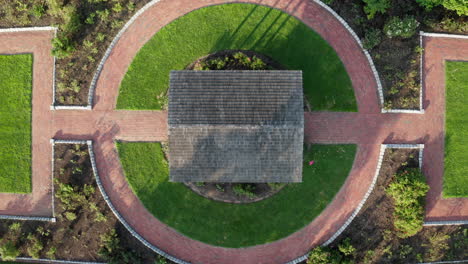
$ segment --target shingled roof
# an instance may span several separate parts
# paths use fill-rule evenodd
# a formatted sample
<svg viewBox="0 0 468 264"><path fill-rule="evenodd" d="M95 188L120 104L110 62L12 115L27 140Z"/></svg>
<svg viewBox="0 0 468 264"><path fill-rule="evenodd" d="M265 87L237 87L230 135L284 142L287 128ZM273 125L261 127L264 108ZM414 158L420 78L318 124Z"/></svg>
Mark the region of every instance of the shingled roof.
<svg viewBox="0 0 468 264"><path fill-rule="evenodd" d="M298 182L302 181L303 119L302 71L172 71L170 75L169 106L169 152L170 180L178 182Z"/></svg>

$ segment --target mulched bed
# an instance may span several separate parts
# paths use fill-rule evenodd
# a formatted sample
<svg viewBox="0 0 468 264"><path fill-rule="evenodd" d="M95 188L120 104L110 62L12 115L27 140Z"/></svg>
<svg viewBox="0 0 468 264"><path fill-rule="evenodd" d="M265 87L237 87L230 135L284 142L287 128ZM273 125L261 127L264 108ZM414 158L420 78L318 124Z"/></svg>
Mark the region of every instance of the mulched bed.
<svg viewBox="0 0 468 264"><path fill-rule="evenodd" d="M274 195L280 191L287 184L275 183L270 184L266 183L185 183L186 186L196 193L206 198L218 201L230 203L248 203L260 201Z"/></svg>
<svg viewBox="0 0 468 264"><path fill-rule="evenodd" d="M41 244L43 248L37 251L37 257L51 259L105 262L109 260L102 257L99 252L103 246L101 236L115 229L120 242L117 254L123 252L134 257L128 261L122 260L112 263L154 263L158 256L133 237L119 222L108 207L96 185L89 158L88 150L86 145L58 144L55 148L55 168L54 175L56 179L55 188L55 194L60 193L60 184L67 184L73 187L73 194L84 193L86 189L94 189L74 210L64 210L67 206L56 196L55 201L55 211L57 222L55 223L32 221L0 221L0 245L11 240L20 251L20 256L29 257L34 244ZM14 223L20 223L16 231L10 226ZM39 243L27 238L35 237ZM54 250L54 254L49 253Z"/></svg>
<svg viewBox="0 0 468 264"><path fill-rule="evenodd" d="M419 109L419 96L420 90L419 61L420 53L416 50L419 45L419 34L417 33L412 37L407 39L399 38L389 38L382 32L381 36L382 42L370 51L370 52L379 74L384 91L385 103L384 107L388 109L392 108L403 109ZM369 29L378 29L382 30L386 21L393 17L402 17L406 15L414 16L421 24L417 30L422 30L428 32L468 33L468 26L466 18L457 16L455 12L449 11L440 6L432 9L432 11L426 11L416 3L418 1L396 0L391 0L391 6L385 14L377 13L373 19L368 20L363 10L364 4L362 1L345 0L335 0L330 5L353 29L362 40Z"/></svg>
<svg viewBox="0 0 468 264"><path fill-rule="evenodd" d="M344 232L329 247L336 250L338 246L348 237L356 250L351 259L358 263L414 263L447 260L462 260L468 258L466 250L468 246L468 225L458 226L424 227L419 233L412 237L404 239L398 238L395 234L392 218L393 208L393 200L385 193L385 189L389 184L397 172L409 168L418 167L418 150L387 149L384 158L381 170L375 188L358 215ZM444 234L450 237L443 238Z"/></svg>

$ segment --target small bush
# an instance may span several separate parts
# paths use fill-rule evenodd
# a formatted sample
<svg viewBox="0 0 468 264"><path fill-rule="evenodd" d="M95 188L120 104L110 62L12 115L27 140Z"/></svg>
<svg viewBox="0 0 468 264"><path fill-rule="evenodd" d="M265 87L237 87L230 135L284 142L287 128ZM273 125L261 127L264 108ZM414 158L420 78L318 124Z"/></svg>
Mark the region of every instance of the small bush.
<svg viewBox="0 0 468 264"><path fill-rule="evenodd" d="M52 39L52 54L57 57L59 58L63 58L68 57L75 51L75 45L73 41L68 37L64 36L58 36Z"/></svg>
<svg viewBox="0 0 468 264"><path fill-rule="evenodd" d="M443 5L446 9L455 11L459 16L468 16L468 5L466 1L467 0L443 0Z"/></svg>
<svg viewBox="0 0 468 264"><path fill-rule="evenodd" d="M387 10L390 6L390 1L388 0L364 0L362 1L366 4L364 7L364 11L367 15L367 18L370 19L374 18L375 14L378 13L385 14Z"/></svg>
<svg viewBox="0 0 468 264"><path fill-rule="evenodd" d="M368 50L369 50L375 47L380 44L381 40L381 32L380 30L375 28L371 28L370 30L366 31L365 36L365 37L363 40L363 47Z"/></svg>
<svg viewBox="0 0 468 264"><path fill-rule="evenodd" d="M42 251L43 247L43 245L39 239L35 236L31 234L29 234L27 238L28 239L30 244L29 245L27 249L27 252L32 258L37 259L40 257L40 251Z"/></svg>
<svg viewBox="0 0 468 264"><path fill-rule="evenodd" d="M35 4L30 11L30 12L33 16L37 18L41 18L46 13L45 8L46 7L42 4Z"/></svg>
<svg viewBox="0 0 468 264"><path fill-rule="evenodd" d="M416 33L416 30L419 25L419 23L414 17L410 16L406 16L406 17L402 19L398 17L394 17L392 18L385 24L384 29L385 34L390 38L397 37L408 38L412 36Z"/></svg>
<svg viewBox="0 0 468 264"><path fill-rule="evenodd" d="M324 247L316 247L310 252L309 257L307 261L307 264L341 264L348 263L340 254L338 251L334 250Z"/></svg>
<svg viewBox="0 0 468 264"><path fill-rule="evenodd" d="M65 218L70 221L72 221L76 220L77 216L75 213L71 212L65 212Z"/></svg>
<svg viewBox="0 0 468 264"><path fill-rule="evenodd" d="M345 255L346 256L350 256L354 254L356 250L356 248L351 244L351 240L348 236L348 238L344 239L338 246L339 251Z"/></svg>
<svg viewBox="0 0 468 264"><path fill-rule="evenodd" d="M46 253L47 258L51 259L55 259L55 256L57 249L56 247L51 247Z"/></svg>
<svg viewBox="0 0 468 264"><path fill-rule="evenodd" d="M9 241L1 245L0 246L0 254L1 260L6 261L12 261L16 259L16 257L18 257L20 253L18 249L16 247L13 242Z"/></svg>
<svg viewBox="0 0 468 264"><path fill-rule="evenodd" d="M233 191L236 195L240 196L244 196L249 198L253 198L257 196L255 195L254 191L255 189L254 185L250 184L235 184L233 187Z"/></svg>
<svg viewBox="0 0 468 264"><path fill-rule="evenodd" d="M14 222L16 223L12 223L9 227L9 230L16 233L17 232L21 229L21 223L19 222Z"/></svg>
<svg viewBox="0 0 468 264"><path fill-rule="evenodd" d="M393 182L387 187L386 191L394 200L395 209L393 214L394 220L394 226L397 231L397 236L401 238L409 237L414 235L422 229L424 213L423 200L429 188L425 181L424 177L419 169L409 169L398 174Z"/></svg>
<svg viewBox="0 0 468 264"><path fill-rule="evenodd" d="M441 4L442 4L443 0L416 0L416 1L419 5L423 7L428 11L432 10L432 8Z"/></svg>
<svg viewBox="0 0 468 264"><path fill-rule="evenodd" d="M110 264L125 263L129 263L136 264L141 263L139 256L135 252L128 249L123 248L120 244L120 240L114 228L111 231L101 236L101 248L98 254L106 260Z"/></svg>

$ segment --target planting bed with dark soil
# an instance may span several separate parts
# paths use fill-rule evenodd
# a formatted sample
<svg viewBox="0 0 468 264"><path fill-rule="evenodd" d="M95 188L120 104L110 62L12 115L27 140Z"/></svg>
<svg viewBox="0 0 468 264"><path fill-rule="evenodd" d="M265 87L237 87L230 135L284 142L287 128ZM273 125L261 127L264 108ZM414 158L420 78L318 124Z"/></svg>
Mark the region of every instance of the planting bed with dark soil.
<svg viewBox="0 0 468 264"><path fill-rule="evenodd" d="M218 201L230 203L248 203L260 201L274 195L282 189L287 184L275 183L185 183L186 186L196 193L206 198Z"/></svg>
<svg viewBox="0 0 468 264"><path fill-rule="evenodd" d="M385 104L384 107L388 109L392 108L403 109L419 109L420 79L419 73L420 61L420 55L422 51L419 47L419 34L417 33L411 37L406 39L400 37L388 38L383 31L380 35L381 39L380 44L369 50L375 64L381 80L384 91ZM374 18L369 20L363 10L365 4L361 1L344 0L346 1L333 1L330 5L353 29L362 41L371 29L377 29L382 31L386 22L393 17L402 17L409 15L415 17L420 24L416 31L422 30L428 32L460 33L464 34L468 34L468 24L467 17L460 17L455 12L447 10L440 6L434 7L430 12L418 5L417 1L397 0L391 0L389 8L385 14L377 13Z"/></svg>
<svg viewBox="0 0 468 264"><path fill-rule="evenodd" d="M467 249L468 245L468 225L456 226L424 227L420 232L413 236L405 239L398 238L395 234L396 232L393 226L393 199L386 194L385 190L393 179L396 173L408 168L418 167L418 150L387 149L384 158L381 170L375 188L358 215L349 226L329 247L334 251L346 239L350 239L351 245L356 249L350 258L357 263L415 263L448 260L459 260L468 259Z"/></svg>
<svg viewBox="0 0 468 264"><path fill-rule="evenodd" d="M158 256L148 249L131 235L119 222L108 207L96 185L95 178L92 171L88 151L86 145L79 145L57 144L55 148L55 214L57 219L56 223L31 221L0 221L0 245L10 242L19 250L20 256L27 257L67 260L92 261L103 262L120 259L117 263L154 263ZM108 234L115 230L119 241L112 248L114 253L105 255L101 252L106 243L101 240L104 235ZM71 187L71 189L64 187L64 184Z"/></svg>

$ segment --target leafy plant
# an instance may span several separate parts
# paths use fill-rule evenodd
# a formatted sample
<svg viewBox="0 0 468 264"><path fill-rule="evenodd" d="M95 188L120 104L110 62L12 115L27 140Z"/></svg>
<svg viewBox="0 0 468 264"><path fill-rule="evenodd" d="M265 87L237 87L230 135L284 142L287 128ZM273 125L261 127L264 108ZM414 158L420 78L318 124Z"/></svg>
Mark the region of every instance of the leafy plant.
<svg viewBox="0 0 468 264"><path fill-rule="evenodd" d="M123 248L120 244L120 239L119 239L115 229L112 229L111 231L105 234L101 235L101 248L98 253L102 257L110 264L125 263L132 263L136 264L141 263L138 255L133 251Z"/></svg>
<svg viewBox="0 0 468 264"><path fill-rule="evenodd" d="M240 196L244 196L249 198L253 198L257 196L256 195L254 192L255 188L255 186L251 184L235 184L233 187L233 191L236 195Z"/></svg>
<svg viewBox="0 0 468 264"><path fill-rule="evenodd" d="M30 12L33 16L37 18L41 18L46 12L45 7L46 6L41 3L37 4L34 4Z"/></svg>
<svg viewBox="0 0 468 264"><path fill-rule="evenodd" d="M369 19L373 19L377 12L378 13L385 14L387 10L390 6L390 1L388 0L364 0L362 1L366 4L364 7L364 11L367 15L368 20Z"/></svg>
<svg viewBox="0 0 468 264"><path fill-rule="evenodd" d="M354 254L356 250L356 248L351 244L351 240L348 236L348 238L344 239L338 246L339 251L345 255L346 256L350 256Z"/></svg>
<svg viewBox="0 0 468 264"><path fill-rule="evenodd" d="M51 259L55 259L55 256L57 249L56 247L51 247L46 253L47 258Z"/></svg>
<svg viewBox="0 0 468 264"><path fill-rule="evenodd" d="M16 223L12 223L9 227L9 230L16 233L17 232L21 229L21 223L19 222L14 222Z"/></svg>
<svg viewBox="0 0 468 264"><path fill-rule="evenodd" d="M343 258L338 251L334 250L324 247L316 247L310 252L309 257L307 261L307 264L343 264L347 262L346 259Z"/></svg>
<svg viewBox="0 0 468 264"><path fill-rule="evenodd" d="M423 203L423 199L428 191L429 187L425 182L424 177L419 169L408 169L397 175L396 176L394 181L387 187L386 192L394 199L395 209L393 215L394 227L396 228L398 237L403 238L409 237L414 235L422 229L424 212Z"/></svg>
<svg viewBox="0 0 468 264"><path fill-rule="evenodd" d="M363 47L368 50L369 50L375 47L380 44L381 40L381 30L375 28L371 28L365 32L365 37L363 40Z"/></svg>
<svg viewBox="0 0 468 264"><path fill-rule="evenodd" d="M16 257L18 257L20 253L18 249L16 247L13 242L9 241L1 245L0 246L0 256L3 261L12 261L16 259Z"/></svg>
<svg viewBox="0 0 468 264"><path fill-rule="evenodd" d="M442 4L443 0L416 0L416 1L419 5L423 7L428 11L432 10L432 8L438 5Z"/></svg>
<svg viewBox="0 0 468 264"><path fill-rule="evenodd" d="M419 23L414 17L410 16L407 16L402 19L398 17L394 17L392 18L385 24L384 29L385 34L390 38L397 37L408 38L413 36L416 32L416 30L419 25Z"/></svg>
<svg viewBox="0 0 468 264"><path fill-rule="evenodd" d="M455 11L459 16L468 16L468 5L466 1L467 0L443 0L443 6L447 9Z"/></svg>
<svg viewBox="0 0 468 264"><path fill-rule="evenodd" d="M61 35L63 36L58 36L53 38L52 41L52 54L57 57L59 58L63 58L68 57L75 51L75 44L69 37Z"/></svg>
<svg viewBox="0 0 468 264"><path fill-rule="evenodd" d="M35 236L33 234L29 234L27 238L30 244L29 245L27 248L27 252L32 258L37 259L40 257L40 251L42 251L43 247L43 245L41 241Z"/></svg>
<svg viewBox="0 0 468 264"><path fill-rule="evenodd" d="M436 232L436 233L428 235L427 237L428 239L428 243L423 244L423 247L427 247L427 259L430 261L436 261L440 259L446 254L443 253L449 249L448 240L450 236L443 233Z"/></svg>

